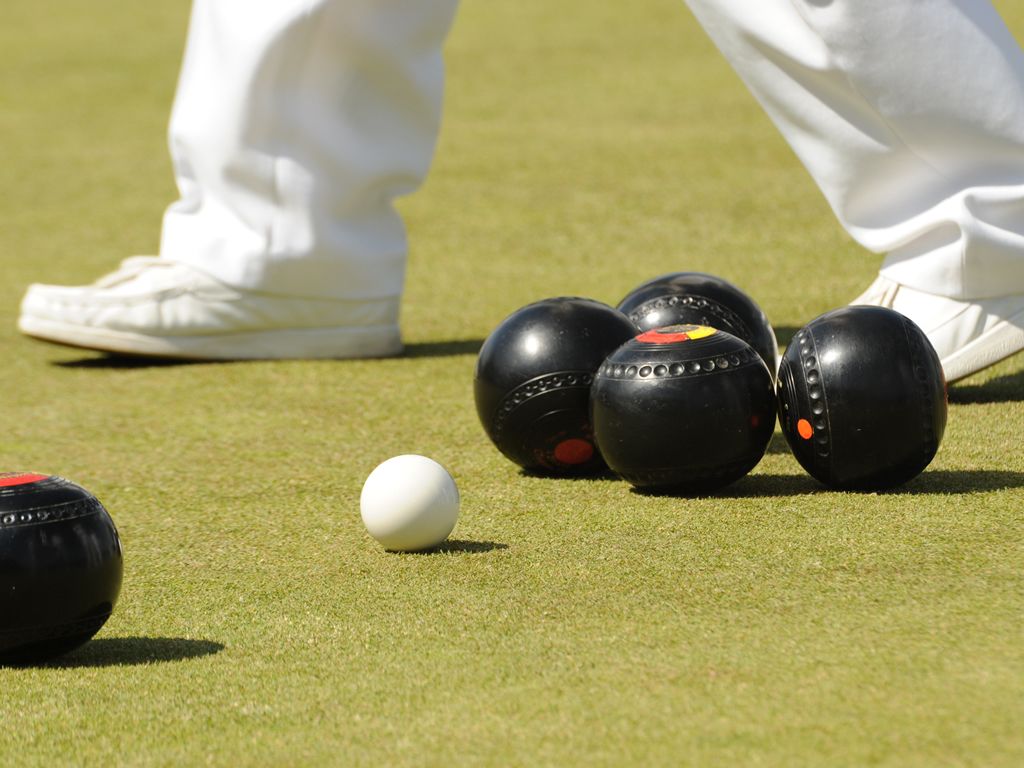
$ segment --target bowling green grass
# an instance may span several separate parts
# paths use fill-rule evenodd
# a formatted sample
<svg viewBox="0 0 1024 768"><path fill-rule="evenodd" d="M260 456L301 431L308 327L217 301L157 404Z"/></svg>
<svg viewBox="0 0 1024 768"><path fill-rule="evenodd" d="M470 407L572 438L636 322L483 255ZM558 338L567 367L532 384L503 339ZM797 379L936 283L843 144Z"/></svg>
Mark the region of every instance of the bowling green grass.
<svg viewBox="0 0 1024 768"><path fill-rule="evenodd" d="M56 472L91 488L109 508L123 536L127 571L120 604L96 641L47 667L0 671L0 764L7 766L487 765L1019 766L1024 763L1024 454L1024 355L952 387L946 439L928 472L899 491L877 495L828 492L804 475L778 435L754 473L711 499L645 498L615 480L546 480L523 476L488 444L474 412L471 386L476 349L506 314L533 299L574 293L613 303L640 280L678 268L716 272L755 295L786 342L802 323L858 294L879 264L844 235L803 170L677 0L601 4L584 0L465 0L447 50L450 76L445 124L433 173L422 191L402 202L413 246L403 320L409 354L385 361L173 365L123 361L23 340L14 329L18 301L29 281L88 282L130 254L155 251L161 210L174 194L163 135L188 11L186 0L6 0L0 34L0 345L0 468ZM364 532L357 513L361 482L378 461L407 452L429 454L450 468L463 494L463 514L448 547L427 555L386 555ZM997 3L1018 36L1024 35L1024 10L1012 0Z"/></svg>

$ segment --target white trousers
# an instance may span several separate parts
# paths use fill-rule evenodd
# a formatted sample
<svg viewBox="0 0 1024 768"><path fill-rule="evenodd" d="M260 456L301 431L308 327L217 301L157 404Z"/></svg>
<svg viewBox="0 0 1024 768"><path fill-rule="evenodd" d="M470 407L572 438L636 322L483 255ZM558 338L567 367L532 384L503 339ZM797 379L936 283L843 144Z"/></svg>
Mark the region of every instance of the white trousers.
<svg viewBox="0 0 1024 768"><path fill-rule="evenodd" d="M887 253L881 273L895 281L934 294L965 299L1024 293L1024 54L990 4L984 0L687 0L696 16L767 111L823 191L841 223L855 240L874 252Z"/></svg>
<svg viewBox="0 0 1024 768"><path fill-rule="evenodd" d="M290 295L361 299L399 296L402 288L407 241L393 201L414 189L427 173L440 124L443 73L441 49L458 0L195 0L186 55L171 123L171 151L181 198L166 211L160 255L198 266L234 286ZM687 0L691 9L767 111L823 191L843 227L868 250L888 254L881 272L899 283L940 295L970 299L1024 292L1024 54L986 0Z"/></svg>
<svg viewBox="0 0 1024 768"><path fill-rule="evenodd" d="M165 212L160 256L197 266L232 286L294 296L357 299L395 298L402 290L407 248L404 227L394 207L395 198L413 191L426 176L439 130L443 79L442 45L454 16L457 0L194 0L186 51L170 125L171 156L181 198Z"/></svg>

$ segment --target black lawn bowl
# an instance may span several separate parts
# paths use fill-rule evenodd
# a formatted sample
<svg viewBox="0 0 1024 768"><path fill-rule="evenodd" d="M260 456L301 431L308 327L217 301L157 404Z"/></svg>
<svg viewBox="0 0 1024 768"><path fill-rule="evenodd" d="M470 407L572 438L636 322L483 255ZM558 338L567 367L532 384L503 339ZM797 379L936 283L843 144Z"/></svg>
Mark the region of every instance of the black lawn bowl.
<svg viewBox="0 0 1024 768"><path fill-rule="evenodd" d="M746 475L763 457L775 427L776 401L773 377L761 357L744 341L728 333L705 326L682 325L647 331L622 346L608 357L597 374L591 393L591 410L597 444L610 469L639 489L693 495L709 493Z"/></svg>
<svg viewBox="0 0 1024 768"><path fill-rule="evenodd" d="M604 304L589 299L564 297L540 301L519 309L502 322L483 343L477 362L474 389L477 411L488 437L505 456L528 471L559 475L591 474L606 469L595 447L589 416L589 391L595 371L608 354L635 334L635 328L623 314Z"/></svg>
<svg viewBox="0 0 1024 768"><path fill-rule="evenodd" d="M944 432L947 410L945 383L940 362L925 334L911 320L894 311L880 307L858 306L831 311L813 320L795 335L782 360L778 385L780 419L784 435L801 465L821 483L840 490L882 490L898 486L920 474L935 456Z"/></svg>
<svg viewBox="0 0 1024 768"><path fill-rule="evenodd" d="M0 665L21 665L41 662L73 649L88 641L109 618L119 595L122 580L123 562L120 540L109 514L95 497L81 487L59 477L24 473L0 473Z"/></svg>

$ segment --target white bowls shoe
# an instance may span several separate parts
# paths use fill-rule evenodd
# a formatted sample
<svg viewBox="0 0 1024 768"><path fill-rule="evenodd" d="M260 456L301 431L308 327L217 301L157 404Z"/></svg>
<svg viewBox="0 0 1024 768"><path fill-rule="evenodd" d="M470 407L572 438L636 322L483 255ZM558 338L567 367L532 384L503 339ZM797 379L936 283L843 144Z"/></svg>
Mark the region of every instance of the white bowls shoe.
<svg viewBox="0 0 1024 768"><path fill-rule="evenodd" d="M124 261L118 270L89 286L72 287L32 284L23 299L18 327L26 335L50 342L120 354L201 360L352 358L391 356L403 351L398 324L399 298L356 301L289 297L234 289L187 265L152 257L136 257Z"/></svg>
<svg viewBox="0 0 1024 768"><path fill-rule="evenodd" d="M854 305L863 304L887 307L899 312L915 322L926 334L939 356L947 382L958 381L1024 349L1024 296L1016 295L970 301L957 300L916 290L879 276L863 294L850 303Z"/></svg>

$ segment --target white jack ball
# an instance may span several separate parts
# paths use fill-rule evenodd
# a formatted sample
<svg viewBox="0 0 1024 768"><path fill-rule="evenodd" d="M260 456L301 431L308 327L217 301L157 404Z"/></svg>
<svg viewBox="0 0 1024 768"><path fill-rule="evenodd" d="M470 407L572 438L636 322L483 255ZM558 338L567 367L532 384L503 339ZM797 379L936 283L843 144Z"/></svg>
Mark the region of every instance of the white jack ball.
<svg viewBox="0 0 1024 768"><path fill-rule="evenodd" d="M452 531L457 521L460 503L459 492L453 479L444 467L432 459L418 455L399 455L384 461L371 472L363 485L360 502L362 520L367 530L387 551L414 551L432 548L442 543Z"/></svg>

